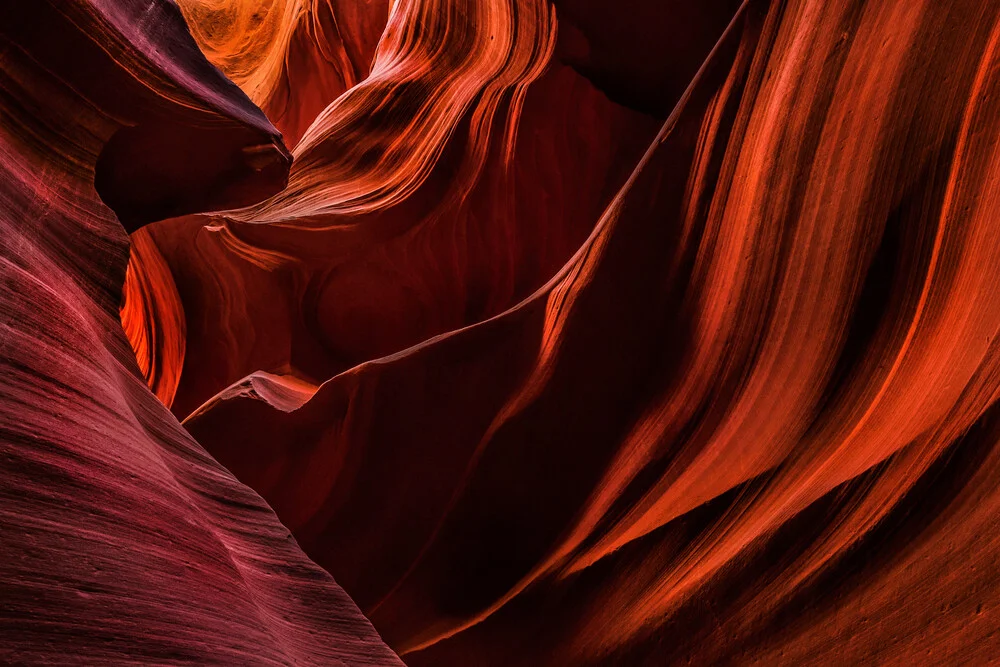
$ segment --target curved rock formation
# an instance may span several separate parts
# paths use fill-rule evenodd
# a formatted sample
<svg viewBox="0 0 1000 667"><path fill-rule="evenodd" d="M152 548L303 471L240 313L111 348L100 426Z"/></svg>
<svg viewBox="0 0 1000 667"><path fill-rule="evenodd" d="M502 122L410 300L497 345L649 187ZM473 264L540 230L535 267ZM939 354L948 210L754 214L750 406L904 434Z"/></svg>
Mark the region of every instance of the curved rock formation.
<svg viewBox="0 0 1000 667"><path fill-rule="evenodd" d="M4 254L46 286L58 305L32 309L15 299L2 312L16 314L5 428L25 500L4 506L10 522L40 515L32 492L77 499L9 552L38 560L17 560L21 615L48 589L34 578L56 554L85 552L87 564L105 553L82 543L96 521L104 532L173 530L162 563L207 562L188 580L150 556L137 536L121 581L197 582L182 590L195 604L163 618L203 644L245 658L254 632L270 634L256 658L277 661L391 663L395 659L332 580L299 552L252 489L261 495L307 555L342 585L391 648L409 665L986 664L1000 656L1000 9L992 0L179 0L198 45L286 133L286 153L275 131L238 91L191 53L153 40L142 21L118 17L141 32L101 38L122 81L149 81L132 106L105 111L100 90L64 89L62 99L19 90L17 81L47 81L42 74L8 76L7 104L22 119L4 138L12 187ZM105 23L81 24L77 16L103 17L110 0L71 5L72 52ZM133 231L128 277L122 276L124 238L96 198L90 181ZM145 504L136 529L101 495L112 491ZM29 22L3 29L17 50L44 53ZM198 523L159 522L178 497L198 512ZM143 611L135 585L99 590ZM44 366L43 345L62 345L73 364ZM137 362L110 321L124 280L120 317ZM156 624L134 651L167 650ZM234 610L253 602L258 614L218 615L219 594ZM21 227L14 220L54 216L74 223ZM86 526L64 547L52 525ZM68 115L30 125L35 107ZM38 190L48 180L69 185L55 194ZM153 399L154 391L194 440Z"/></svg>
<svg viewBox="0 0 1000 667"><path fill-rule="evenodd" d="M163 0L43 1L0 5L0 268L3 290L0 300L0 603L0 660L6 664L218 663L223 664L400 664L346 594L302 552L262 499L211 458L146 387L117 315L129 250L127 233L97 193L129 224L212 206L244 205L280 190L288 173L287 154L275 129L247 98L203 59L174 4ZM150 328L149 349L182 354L177 320L165 316ZM143 285L161 298L149 316L170 313L168 282ZM155 248L147 248L143 265L155 270ZM171 377L152 373L158 388L172 383Z"/></svg>

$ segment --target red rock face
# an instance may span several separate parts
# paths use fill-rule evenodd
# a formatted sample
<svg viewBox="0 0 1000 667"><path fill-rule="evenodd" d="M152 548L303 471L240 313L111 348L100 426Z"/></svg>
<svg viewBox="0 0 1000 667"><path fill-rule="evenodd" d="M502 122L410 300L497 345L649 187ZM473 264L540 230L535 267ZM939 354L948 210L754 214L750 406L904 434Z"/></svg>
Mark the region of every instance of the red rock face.
<svg viewBox="0 0 1000 667"><path fill-rule="evenodd" d="M263 662L432 665L983 664L998 659L999 363L1000 285L1000 7L990 0L793 0L779 1L401 0L179 0L185 23L171 2L51 1L5 11L2 149L4 296L3 446L4 592L14 611L0 624L13 662L77 653L100 660Z"/></svg>
<svg viewBox="0 0 1000 667"><path fill-rule="evenodd" d="M208 455L146 387L119 320L119 302L129 254L127 233L97 192L129 223L217 204L250 203L281 189L289 166L279 135L257 108L202 58L175 5L164 0L12 3L0 7L0 116L0 314L0 531L0 662L7 664L219 663L224 664L400 664L332 577L309 560L263 500ZM176 353L178 320L160 317L147 349ZM143 286L154 294L169 294L161 281ZM155 249L148 249L145 265L155 269Z"/></svg>

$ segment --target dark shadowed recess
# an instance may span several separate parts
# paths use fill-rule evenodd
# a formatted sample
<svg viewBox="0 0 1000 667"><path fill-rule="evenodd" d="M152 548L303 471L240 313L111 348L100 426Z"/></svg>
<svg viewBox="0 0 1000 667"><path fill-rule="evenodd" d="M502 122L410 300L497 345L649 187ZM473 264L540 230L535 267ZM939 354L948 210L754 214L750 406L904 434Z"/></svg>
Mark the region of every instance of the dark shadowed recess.
<svg viewBox="0 0 1000 667"><path fill-rule="evenodd" d="M611 99L619 104L662 118L666 118L741 5L743 0L662 0L658 2L643 0L553 0L560 20L560 35L557 57L589 79Z"/></svg>
<svg viewBox="0 0 1000 667"><path fill-rule="evenodd" d="M129 233L154 220L189 213L251 205L285 188L291 158L279 134L256 106L190 43L179 42L177 36L188 33L176 4L159 2L95 3L36 1L0 3L0 30L9 43L26 53L62 80L73 81L75 90L123 126L110 140L99 157L94 184L103 201L115 212ZM144 45L138 54L133 44Z"/></svg>

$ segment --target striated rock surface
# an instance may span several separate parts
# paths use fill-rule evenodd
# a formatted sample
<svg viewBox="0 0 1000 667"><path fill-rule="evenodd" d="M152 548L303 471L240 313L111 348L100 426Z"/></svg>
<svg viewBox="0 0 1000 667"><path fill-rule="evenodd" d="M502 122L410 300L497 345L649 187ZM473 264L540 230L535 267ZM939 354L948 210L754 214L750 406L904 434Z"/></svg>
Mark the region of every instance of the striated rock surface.
<svg viewBox="0 0 1000 667"><path fill-rule="evenodd" d="M284 187L289 163L281 138L260 111L200 55L175 4L164 0L37 1L0 4L0 353L0 662L7 664L302 664L389 665L401 663L330 575L308 559L262 499L206 454L147 387L117 316L129 253L128 235L104 199L129 226L174 213L252 203ZM148 347L181 356L184 341L164 269L154 282L138 287L160 295ZM141 255L152 273L157 267L155 247ZM160 376L160 387L173 383L169 376Z"/></svg>
<svg viewBox="0 0 1000 667"><path fill-rule="evenodd" d="M200 50L243 94L197 55L173 3L49 2L2 17L5 267L4 401L5 525L22 526L5 542L16 658L50 656L84 636L93 655L150 659L392 664L397 654L409 665L991 664L1000 656L1000 348L1000 6L991 0L713 0L709 2L552 0L178 0ZM98 194L132 233L126 277L126 238Z"/></svg>

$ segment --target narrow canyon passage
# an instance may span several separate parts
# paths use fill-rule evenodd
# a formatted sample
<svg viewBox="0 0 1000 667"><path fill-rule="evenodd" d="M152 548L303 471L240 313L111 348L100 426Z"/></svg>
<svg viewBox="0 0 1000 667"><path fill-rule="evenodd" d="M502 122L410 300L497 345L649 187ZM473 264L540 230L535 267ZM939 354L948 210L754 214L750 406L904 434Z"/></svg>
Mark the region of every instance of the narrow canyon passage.
<svg viewBox="0 0 1000 667"><path fill-rule="evenodd" d="M988 664L999 659L1000 309L1000 7L990 0L621 0L42 0L29 4L0 0L0 318L0 662L445 665Z"/></svg>

